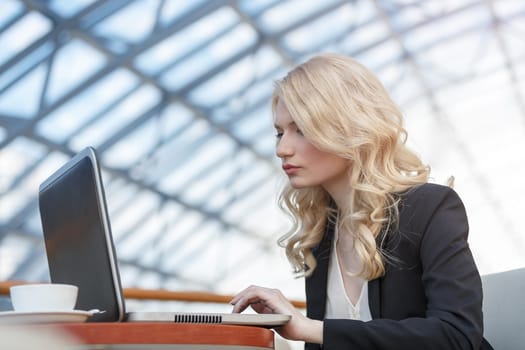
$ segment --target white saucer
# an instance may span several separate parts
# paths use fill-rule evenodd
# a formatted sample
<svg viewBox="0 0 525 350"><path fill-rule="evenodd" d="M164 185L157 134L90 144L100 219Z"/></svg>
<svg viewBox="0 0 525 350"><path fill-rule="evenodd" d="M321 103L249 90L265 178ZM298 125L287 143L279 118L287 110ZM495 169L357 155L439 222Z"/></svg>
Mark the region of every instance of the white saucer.
<svg viewBox="0 0 525 350"><path fill-rule="evenodd" d="M61 323L80 322L84 322L96 312L79 310L65 310L63 311L52 311L30 312L26 312L8 311L0 312L0 324L40 323Z"/></svg>

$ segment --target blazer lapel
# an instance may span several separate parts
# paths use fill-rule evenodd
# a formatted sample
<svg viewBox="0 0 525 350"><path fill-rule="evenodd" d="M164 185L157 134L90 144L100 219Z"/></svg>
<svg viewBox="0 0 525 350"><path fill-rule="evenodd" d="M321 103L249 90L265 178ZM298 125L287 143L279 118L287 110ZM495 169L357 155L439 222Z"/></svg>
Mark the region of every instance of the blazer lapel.
<svg viewBox="0 0 525 350"><path fill-rule="evenodd" d="M306 288L307 310L307 316L314 319L323 320L325 315L327 291L326 291L330 253L334 227L332 220L329 220L326 226L324 237L318 246L312 251L317 261L317 266L312 275L306 278L305 282Z"/></svg>
<svg viewBox="0 0 525 350"><path fill-rule="evenodd" d="M381 297L381 278L376 278L368 282L368 295L370 312L373 319L381 318L381 307L380 303Z"/></svg>

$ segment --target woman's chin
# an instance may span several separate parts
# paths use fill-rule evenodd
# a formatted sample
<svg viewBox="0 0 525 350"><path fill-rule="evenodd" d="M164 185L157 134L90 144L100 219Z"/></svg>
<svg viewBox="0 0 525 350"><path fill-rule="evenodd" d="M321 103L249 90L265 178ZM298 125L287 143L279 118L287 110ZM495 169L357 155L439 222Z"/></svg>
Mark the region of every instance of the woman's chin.
<svg viewBox="0 0 525 350"><path fill-rule="evenodd" d="M295 189L302 189L307 188L312 186L307 184L306 184L303 182L299 181L296 179L290 179L290 186Z"/></svg>

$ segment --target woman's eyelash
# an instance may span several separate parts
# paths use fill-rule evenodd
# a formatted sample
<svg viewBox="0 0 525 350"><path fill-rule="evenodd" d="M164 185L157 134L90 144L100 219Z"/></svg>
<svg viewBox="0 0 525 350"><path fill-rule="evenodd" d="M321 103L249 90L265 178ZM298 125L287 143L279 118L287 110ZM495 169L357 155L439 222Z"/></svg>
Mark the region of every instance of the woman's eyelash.
<svg viewBox="0 0 525 350"><path fill-rule="evenodd" d="M277 131L275 135L277 138L281 138L282 137L284 133L280 131ZM303 132L301 130L297 129L295 132L301 135L303 135Z"/></svg>

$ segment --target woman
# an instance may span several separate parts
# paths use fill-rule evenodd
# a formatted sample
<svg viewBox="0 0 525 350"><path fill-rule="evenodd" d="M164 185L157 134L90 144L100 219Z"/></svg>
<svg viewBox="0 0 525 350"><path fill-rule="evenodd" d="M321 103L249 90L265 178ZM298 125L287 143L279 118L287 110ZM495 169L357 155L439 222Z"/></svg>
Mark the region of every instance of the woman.
<svg viewBox="0 0 525 350"><path fill-rule="evenodd" d="M279 313L292 315L290 322L277 331L286 339L306 341L306 349L435 349L491 349L482 336L482 294L480 277L467 243L468 223L463 203L451 188L428 183L429 169L406 145L406 132L402 125L402 115L378 79L364 67L349 57L325 54L315 57L293 69L286 77L276 83L272 103L277 139L276 152L290 181L280 196L281 207L292 216L294 225L291 231L281 239L289 259L296 272L305 276L307 308L306 317L292 306L280 291L251 285L233 298L233 312L241 312L250 306L258 313Z"/></svg>

